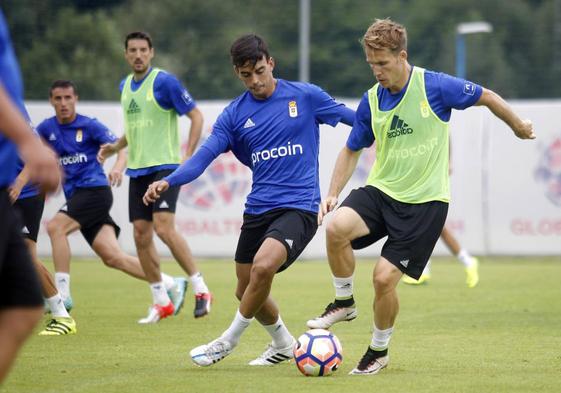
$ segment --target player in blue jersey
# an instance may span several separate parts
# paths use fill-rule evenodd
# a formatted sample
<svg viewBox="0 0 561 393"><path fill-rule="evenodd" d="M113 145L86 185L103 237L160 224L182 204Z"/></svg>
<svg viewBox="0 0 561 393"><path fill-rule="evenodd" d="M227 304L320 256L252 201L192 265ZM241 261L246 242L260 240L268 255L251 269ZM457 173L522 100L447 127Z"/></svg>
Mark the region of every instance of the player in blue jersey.
<svg viewBox="0 0 561 393"><path fill-rule="evenodd" d="M9 188L9 197L15 209L19 214L22 220L21 227L21 232L33 262L37 270L46 304L48 310L52 316L44 330L39 333L39 335L66 335L76 333L76 324L73 318L68 314L73 305L70 303L65 304L55 285L53 277L38 257L37 252L37 239L42 215L44 207L44 197L33 184L29 183L29 168L24 166L23 162L19 159L18 166L18 176Z"/></svg>
<svg viewBox="0 0 561 393"><path fill-rule="evenodd" d="M449 202L448 161L448 122L453 109L464 109L474 105L484 105L509 126L520 139L535 139L531 121L519 118L505 101L495 93L471 82L409 65L407 57L407 36L405 28L389 19L375 21L367 30L362 41L367 60L378 83L364 95L357 110L355 123L346 144L337 158L327 198L322 202L319 214L320 220L338 205L338 196L354 170L361 150L376 143L376 160L365 187L353 190L337 210L327 226L327 250L335 291L335 301L329 304L320 316L307 322L309 328L329 328L334 323L353 319L358 315L353 296L353 278L355 263L353 249L363 248L387 236L380 258L374 269L373 280L375 293L373 334L368 349L351 373L357 375L375 375L389 363L388 348L399 306L396 286L404 273L418 280L444 227Z"/></svg>
<svg viewBox="0 0 561 393"><path fill-rule="evenodd" d="M117 139L105 126L95 119L78 114L75 108L78 98L75 85L71 81L59 80L53 83L50 90L50 102L55 111L55 116L43 121L37 128L39 134L58 154L65 176L63 187L67 202L46 226L51 241L57 288L66 302L71 303L69 270L71 255L67 236L78 229L95 252L107 266L120 270L136 278L146 280L146 276L137 258L124 254L117 241L120 230L109 214L113 199L110 183L117 186L120 182L120 176L124 168L126 158L124 152L120 153L108 180L101 164L95 159L101 145L113 142ZM174 304L179 310L184 298L183 283L184 279L175 279L165 274L161 274L163 284Z"/></svg>
<svg viewBox="0 0 561 393"><path fill-rule="evenodd" d="M191 96L175 76L163 70L150 66L154 53L151 36L144 32L132 32L125 38L125 57L133 71L120 83L121 101L125 117L125 135L116 143L104 145L99 154L99 162L128 145L127 173L130 177L129 190L129 218L134 228L134 237L138 255L149 282L153 298L153 305L146 316L138 323L156 323L161 319L174 314L170 300L163 288L160 278L160 261L154 242L154 231L167 246L178 263L188 275L195 297L194 318L205 317L210 311L212 296L197 266L186 241L175 228L175 211L180 187L173 187L165 193L157 204L143 205L142 198L149 184L166 176L178 167L180 163L192 155L200 138L203 121L202 114ZM178 122L178 116L186 115L191 122L185 154L181 158Z"/></svg>
<svg viewBox="0 0 561 393"><path fill-rule="evenodd" d="M16 177L18 152L30 169L30 181L38 184L42 192L55 190L60 183L60 174L55 155L40 142L33 134L23 115L23 85L19 68L12 46L4 15L0 9L0 169L0 261L0 385L7 374L19 350L43 314L43 301L36 272L20 233L21 227L11 205L7 190Z"/></svg>
<svg viewBox="0 0 561 393"><path fill-rule="evenodd" d="M288 268L297 258L317 231L317 215L320 198L318 166L319 142L319 124L335 125L340 122L350 125L354 118L354 111L337 102L325 92L315 85L278 79L273 76L275 62L269 54L266 43L258 36L251 34L237 39L231 47L231 56L235 72L248 90L229 104L218 118L208 139L193 157L170 175L150 185L144 198L146 203L153 202L170 187L188 183L197 178L219 154L230 151L253 172L252 188L246 202L243 223L235 256L237 280L236 296L240 301L240 306L229 328L217 339L190 352L193 361L199 366L209 366L229 355L238 343L242 334L255 317L272 337L272 342L263 354L248 364L258 366L271 366L292 358L292 351L295 341L280 317L279 308L269 294L275 274Z"/></svg>

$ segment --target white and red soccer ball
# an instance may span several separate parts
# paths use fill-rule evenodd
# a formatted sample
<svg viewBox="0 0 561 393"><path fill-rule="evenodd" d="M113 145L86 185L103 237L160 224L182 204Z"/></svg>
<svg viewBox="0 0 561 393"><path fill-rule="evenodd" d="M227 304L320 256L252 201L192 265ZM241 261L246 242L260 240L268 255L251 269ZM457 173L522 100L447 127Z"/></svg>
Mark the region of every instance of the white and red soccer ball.
<svg viewBox="0 0 561 393"><path fill-rule="evenodd" d="M338 369L342 361L342 347L338 339L332 332L321 329L313 329L306 332L298 338L297 342L294 348L294 356L295 362L300 372L306 376L326 376L332 373Z"/></svg>

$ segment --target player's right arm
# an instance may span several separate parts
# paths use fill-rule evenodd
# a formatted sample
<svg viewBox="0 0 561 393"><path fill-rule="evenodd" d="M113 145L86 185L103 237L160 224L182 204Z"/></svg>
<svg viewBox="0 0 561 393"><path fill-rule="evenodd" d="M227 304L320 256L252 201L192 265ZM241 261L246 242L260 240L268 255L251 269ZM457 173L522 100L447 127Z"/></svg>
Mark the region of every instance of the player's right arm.
<svg viewBox="0 0 561 393"><path fill-rule="evenodd" d="M190 159L186 161L172 173L163 179L152 183L148 188L143 198L143 201L145 205L155 202L160 196L164 192L171 186L176 186L189 183L199 177L210 164L217 156L207 147L205 143Z"/></svg>
<svg viewBox="0 0 561 393"><path fill-rule="evenodd" d="M334 210L338 203L338 197L340 193L345 186L355 170L358 160L362 150L354 151L346 146L340 151L336 161L335 167L332 174L330 185L327 197L321 202L318 214L318 224L322 225L323 217L331 211Z"/></svg>
<svg viewBox="0 0 561 393"><path fill-rule="evenodd" d="M370 106L368 100L368 95L365 94L358 106L352 129L345 146L339 153L332 175L329 190L325 199L321 202L318 214L318 223L320 226L325 215L334 210L338 202L338 196L349 180L355 169L361 152L363 148L371 146L374 142L374 135L372 131Z"/></svg>
<svg viewBox="0 0 561 393"><path fill-rule="evenodd" d="M229 121L229 116L223 112L216 121L211 134L205 142L189 160L185 161L173 172L162 180L152 183L148 188L143 198L143 202L147 205L156 201L160 196L164 192L170 187L183 185L191 182L200 176L204 171L217 156L222 153L230 150L231 146L227 130L231 129Z"/></svg>
<svg viewBox="0 0 561 393"><path fill-rule="evenodd" d="M97 157L98 162L103 164L105 160L126 147L128 144L126 137L126 135L122 135L116 142L112 143L108 143L101 145Z"/></svg>
<svg viewBox="0 0 561 393"><path fill-rule="evenodd" d="M40 142L39 138L36 138L27 122L6 92L2 84L0 84L0 114L0 129L3 134L17 145L21 157L29 168L29 180L34 183L38 184L40 190L45 192L56 190L61 180L61 175L55 153Z"/></svg>

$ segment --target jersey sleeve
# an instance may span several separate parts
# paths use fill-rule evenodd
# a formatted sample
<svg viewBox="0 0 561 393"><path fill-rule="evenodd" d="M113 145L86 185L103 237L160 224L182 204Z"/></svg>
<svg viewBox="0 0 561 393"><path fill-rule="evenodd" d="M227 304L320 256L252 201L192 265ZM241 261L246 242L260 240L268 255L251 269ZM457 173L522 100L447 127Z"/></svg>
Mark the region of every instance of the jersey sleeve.
<svg viewBox="0 0 561 393"><path fill-rule="evenodd" d="M96 119L92 119L90 125L94 138L99 144L111 143L116 142L117 138L114 133L109 130L104 124L100 122Z"/></svg>
<svg viewBox="0 0 561 393"><path fill-rule="evenodd" d="M196 107L196 103L188 91L175 76L166 72L160 72L157 76L154 83L154 90L159 91L163 94L155 94L158 98L158 104L165 109L174 109L180 116L188 113Z"/></svg>
<svg viewBox="0 0 561 393"><path fill-rule="evenodd" d="M310 93L312 106L315 116L319 123L334 126L338 123L341 122L350 126L354 123L355 111L338 102L321 88L315 85L310 85Z"/></svg>
<svg viewBox="0 0 561 393"><path fill-rule="evenodd" d="M368 93L365 93L360 102L356 112L356 117L354 121L353 126L346 143L347 146L350 150L357 151L370 146L374 143L375 138L372 128L370 104L368 98Z"/></svg>
<svg viewBox="0 0 561 393"><path fill-rule="evenodd" d="M170 186L176 186L189 183L198 178L217 156L224 152L228 151L231 147L228 137L223 126L224 120L220 121L220 118L225 114L223 113L219 118L213 128L213 131L204 143L190 159L186 161L172 173L163 179L168 182Z"/></svg>
<svg viewBox="0 0 561 393"><path fill-rule="evenodd" d="M122 94L123 88L124 90L125 83L127 78L126 77L120 81L119 86L119 90Z"/></svg>
<svg viewBox="0 0 561 393"><path fill-rule="evenodd" d="M481 86L465 79L457 78L447 74L425 71L425 81L427 96L430 105L433 110L443 121L449 121L452 109L462 110L475 105L481 96L483 90Z"/></svg>

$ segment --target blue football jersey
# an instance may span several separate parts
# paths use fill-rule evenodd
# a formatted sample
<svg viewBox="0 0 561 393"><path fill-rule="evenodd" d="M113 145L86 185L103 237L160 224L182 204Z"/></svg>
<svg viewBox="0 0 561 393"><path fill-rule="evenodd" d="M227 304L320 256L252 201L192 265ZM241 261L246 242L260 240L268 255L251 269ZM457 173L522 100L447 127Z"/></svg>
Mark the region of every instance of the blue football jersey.
<svg viewBox="0 0 561 393"><path fill-rule="evenodd" d="M23 84L19 67L12 45L4 15L0 9L0 81L4 88L15 104L22 112L22 114L26 113L23 103ZM12 183L16 176L16 171L17 153L16 146L0 132L0 187L7 187Z"/></svg>
<svg viewBox="0 0 561 393"><path fill-rule="evenodd" d="M354 119L354 111L337 102L323 90L315 85L278 79L276 88L272 96L264 100L255 99L251 93L246 92L233 101L218 118L208 139L199 150L201 154L196 154L166 179L171 185L181 184L193 180L189 174L192 169L199 166L199 160L205 160L206 165L211 162L203 156L213 159L221 153L231 150L240 161L251 169L253 173L252 189L246 200L245 212L251 214L260 214L273 209L283 207L294 208L317 213L321 196L319 185L319 124L328 124L334 126L339 122L351 125Z"/></svg>
<svg viewBox="0 0 561 393"><path fill-rule="evenodd" d="M68 124L59 124L55 116L45 120L36 128L39 134L55 151L59 156L59 160L64 172L64 182L63 187L66 198L70 198L76 188L84 188L110 185L101 165L96 158L100 145L117 141L116 136L105 126L96 119L83 116L78 114L75 120Z"/></svg>

